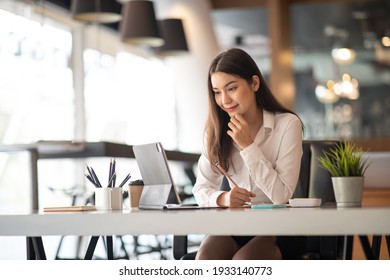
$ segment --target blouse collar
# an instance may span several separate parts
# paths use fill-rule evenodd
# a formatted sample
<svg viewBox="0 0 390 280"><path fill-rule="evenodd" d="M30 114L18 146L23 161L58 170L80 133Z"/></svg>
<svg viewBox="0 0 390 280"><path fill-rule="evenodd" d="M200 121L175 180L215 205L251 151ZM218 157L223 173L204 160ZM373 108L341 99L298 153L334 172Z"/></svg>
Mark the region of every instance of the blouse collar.
<svg viewBox="0 0 390 280"><path fill-rule="evenodd" d="M272 132L274 128L275 120L275 114L272 112L268 112L270 111L263 110L263 124L256 136L254 140L255 144L259 144L268 139Z"/></svg>

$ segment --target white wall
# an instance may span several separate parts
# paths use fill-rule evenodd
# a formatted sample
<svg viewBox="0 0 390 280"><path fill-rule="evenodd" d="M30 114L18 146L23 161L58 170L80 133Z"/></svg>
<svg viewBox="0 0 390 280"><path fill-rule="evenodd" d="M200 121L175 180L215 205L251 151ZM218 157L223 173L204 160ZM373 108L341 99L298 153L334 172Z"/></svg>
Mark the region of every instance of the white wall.
<svg viewBox="0 0 390 280"><path fill-rule="evenodd" d="M203 132L207 111L207 75L208 67L211 61L219 51L219 49L213 27L211 15L211 7L208 0L199 0L195 1L191 0L160 0L155 2L156 15L158 19L173 18L178 18L182 19L190 52L188 56L166 58L165 62L173 71L175 76L176 96L176 105L178 132L178 149L183 151L194 152L200 152L203 146Z"/></svg>

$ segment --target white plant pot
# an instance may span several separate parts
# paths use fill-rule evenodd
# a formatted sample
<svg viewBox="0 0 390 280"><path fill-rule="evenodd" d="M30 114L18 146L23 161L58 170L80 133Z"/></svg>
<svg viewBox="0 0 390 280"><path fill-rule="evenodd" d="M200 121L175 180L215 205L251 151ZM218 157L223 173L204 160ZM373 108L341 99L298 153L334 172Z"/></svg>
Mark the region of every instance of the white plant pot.
<svg viewBox="0 0 390 280"><path fill-rule="evenodd" d="M331 177L332 181L337 207L359 207L361 206L364 181L364 177L360 176L361 177Z"/></svg>

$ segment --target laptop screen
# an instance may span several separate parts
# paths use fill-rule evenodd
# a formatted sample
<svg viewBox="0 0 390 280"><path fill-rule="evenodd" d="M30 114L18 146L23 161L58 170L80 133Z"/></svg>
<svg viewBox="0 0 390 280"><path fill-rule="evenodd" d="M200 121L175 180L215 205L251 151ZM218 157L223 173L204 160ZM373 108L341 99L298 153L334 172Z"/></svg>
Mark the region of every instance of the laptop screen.
<svg viewBox="0 0 390 280"><path fill-rule="evenodd" d="M144 188L140 200L140 207L145 207L149 206L153 208L161 208L166 204L180 204L180 199L176 191L169 167L165 152L161 143L157 142L158 143L153 143L141 145L134 145L133 148L134 153L140 172L144 182Z"/></svg>

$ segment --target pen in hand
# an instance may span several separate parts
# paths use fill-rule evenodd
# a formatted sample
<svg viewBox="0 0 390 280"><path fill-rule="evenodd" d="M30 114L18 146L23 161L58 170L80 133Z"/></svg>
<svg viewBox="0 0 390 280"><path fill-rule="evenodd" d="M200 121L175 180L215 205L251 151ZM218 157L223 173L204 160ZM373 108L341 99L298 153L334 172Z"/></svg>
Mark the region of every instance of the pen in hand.
<svg viewBox="0 0 390 280"><path fill-rule="evenodd" d="M225 170L220 166L218 162L215 162L215 165L223 174L225 176L229 179L234 186L235 187L239 187L238 185Z"/></svg>
<svg viewBox="0 0 390 280"><path fill-rule="evenodd" d="M232 201L228 202L223 202L222 201L223 205L227 205L230 207L240 207L251 204L251 197L257 196L253 193L245 189L240 188L238 185L224 169L220 166L218 162L215 162L215 165L222 173L233 184L233 189L229 192L233 192L237 191L237 193L241 193L241 195L244 195L248 197L246 201L241 200L233 202ZM227 198L223 198L224 201ZM219 196L222 197L222 196L223 195ZM231 199L230 197L229 200Z"/></svg>

